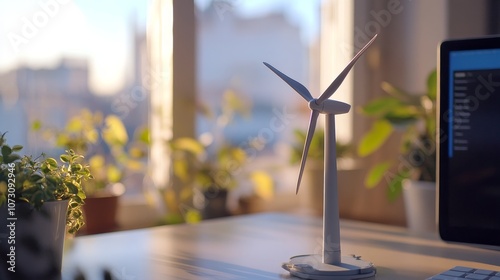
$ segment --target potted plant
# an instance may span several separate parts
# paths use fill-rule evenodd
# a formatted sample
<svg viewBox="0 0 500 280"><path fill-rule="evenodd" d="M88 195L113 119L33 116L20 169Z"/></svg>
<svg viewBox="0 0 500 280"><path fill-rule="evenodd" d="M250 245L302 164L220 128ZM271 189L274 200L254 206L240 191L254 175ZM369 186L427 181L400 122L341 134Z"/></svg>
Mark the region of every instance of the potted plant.
<svg viewBox="0 0 500 280"><path fill-rule="evenodd" d="M399 149L399 158L395 161L386 161L379 163L372 167L365 180L365 185L369 188L377 186L384 178L388 183L388 198L393 201L404 189L404 195L407 218L407 222L410 229L421 230L431 230L435 228L435 192L436 170L436 112L437 76L436 71L432 71L427 78L427 89L425 93L413 94L401 90L386 82L382 83L382 88L388 95L371 101L361 108L362 113L375 119L373 126L363 137L358 147L358 155L367 156L380 149L390 136L396 133L401 134ZM426 203L419 209L413 211L413 205L420 207L421 203L416 202L419 197ZM428 218L423 221L418 221L419 216Z"/></svg>
<svg viewBox="0 0 500 280"><path fill-rule="evenodd" d="M0 265L0 279L56 279L61 272L62 252L66 229L69 234L75 234L83 225L82 206L86 197L82 187L82 183L93 178L87 165L82 164L82 156L69 149L59 156L59 160L42 155L35 158L26 155L22 156L17 153L23 148L18 145L11 146L7 144L5 133L0 136L0 225L0 249L2 256L7 256L7 261L3 261Z"/></svg>
<svg viewBox="0 0 500 280"><path fill-rule="evenodd" d="M251 185L253 193L263 198L268 198L273 194L274 186L272 178L265 172L261 170L250 170L247 165L249 158L243 147L234 145L225 139L223 130L229 126L236 116L248 117L250 113L249 102L243 100L233 91L229 90L224 93L221 105L221 114L216 114L206 106L201 106L201 113L208 121L213 121L214 128L196 138L190 137L181 137L167 142L170 151L172 163L172 185L176 185L177 193L175 193L174 188L166 188L164 196L170 213L177 213L179 203L183 211L184 221L193 222L202 219L216 218L230 215L227 204L229 192L243 186L243 182Z"/></svg>
<svg viewBox="0 0 500 280"><path fill-rule="evenodd" d="M303 178L306 193L304 203L306 207L311 210L313 214L319 215L323 215L323 192L324 158L324 129L318 129L313 136L309 149L307 161L305 167ZM299 129L293 130L294 140L291 147L290 163L295 165L300 163L306 137L306 131ZM340 160L349 157L351 154L353 148L349 145L337 140L336 147L337 162L339 166L339 177L342 176L342 165ZM344 184L340 182L338 186L342 186ZM339 182L342 179L338 177Z"/></svg>
<svg viewBox="0 0 500 280"><path fill-rule="evenodd" d="M253 187L253 193L259 197L267 199L272 195L274 187L273 179L266 172L259 170L246 170L244 166L248 159L247 155L243 148L227 144L222 144L214 153L210 153L208 145L199 140L187 137L183 137L171 141L169 147L170 147L173 166L173 174L179 183L184 197L193 196L195 209L199 209L201 214L200 219L208 219L222 217L231 215L227 208L227 201L229 192L241 186L241 181L249 182Z"/></svg>
<svg viewBox="0 0 500 280"><path fill-rule="evenodd" d="M209 154L208 147L198 140L187 137L183 137L174 140L170 142L170 147L173 164L173 174L183 186L181 188L193 191L194 201L195 207L201 210L202 216L205 219L228 216L229 212L226 206L228 192L236 187L238 183L234 173L241 168L246 159L246 155L243 149L225 144L212 155Z"/></svg>
<svg viewBox="0 0 500 280"><path fill-rule="evenodd" d="M80 113L69 119L63 128L46 127L39 121L33 122L33 130L41 132L42 136L59 148L70 149L84 156L95 179L90 182L86 182L82 185L88 197L84 208L84 214L86 221L85 232L90 234L113 231L118 226L116 220L119 198L125 191L123 180L128 175L145 171L145 161L149 142L147 129L139 131L134 139L130 140L124 124L118 116L112 114L104 116L101 112L93 112L84 108Z"/></svg>

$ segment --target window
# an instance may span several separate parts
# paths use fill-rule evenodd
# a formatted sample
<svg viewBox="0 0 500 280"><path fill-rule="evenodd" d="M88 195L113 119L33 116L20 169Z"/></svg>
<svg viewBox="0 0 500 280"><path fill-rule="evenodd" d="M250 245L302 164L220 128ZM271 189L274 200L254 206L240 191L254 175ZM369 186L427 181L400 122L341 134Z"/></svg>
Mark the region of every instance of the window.
<svg viewBox="0 0 500 280"><path fill-rule="evenodd" d="M308 87L313 95L318 95L319 76L315 75L319 57L319 35L320 1L222 1L196 0L197 37L197 96L199 104L210 108L216 116L222 114L224 109L221 105L226 94L230 92L239 96L250 111L247 117L235 116L232 123L226 123L221 119L207 118L203 116L197 118L197 135L211 134L211 138L228 141L246 150L251 155L246 165L250 168L254 166L270 170L280 170L272 173L279 173L289 166L289 147L294 138L293 133L295 129L306 130L309 116L307 104L298 94L265 66L262 62L266 62ZM293 177L276 175L277 187L282 190L291 191L295 183ZM258 140L261 145L255 146L250 145L253 140ZM244 193L249 190L239 190Z"/></svg>
<svg viewBox="0 0 500 280"><path fill-rule="evenodd" d="M98 4L82 1L48 0L35 3L0 3L0 15L3 31L7 39L0 41L0 117L14 121L2 122L0 131L9 131L9 142L26 145L26 152L35 154L52 147L50 143L42 143L29 128L36 119L52 126L60 127L81 108L117 115L123 122L130 136L138 128L144 125L151 127L153 139L161 142L175 135L188 135L192 129L198 137L215 131L216 122L195 113L194 96L198 104L211 108L217 116L222 110L220 105L226 91L233 91L244 100L251 113L248 119L236 117L233 124L224 126L220 136L235 145L243 146L249 152L252 160L249 165L271 168L289 166L290 151L284 148L292 143L294 129L307 129L309 111L303 99L263 65L264 60L306 86L317 97L338 73L345 60L320 60L325 42L320 40L320 33L329 32L320 29L321 7L331 1L277 1L211 0L181 1L102 1ZM168 179L163 151L152 153L153 166L158 171L153 180L156 185ZM188 23L193 19L184 15L176 17L187 21L179 27L172 24L173 4L194 9L196 25ZM173 65L170 46L184 51L183 58L194 57L186 66ZM281 190L292 191L296 177L276 175L279 179L278 186ZM127 187L127 194L141 193L142 178L133 177ZM196 26L196 38L182 38L172 42L172 31L181 33ZM249 141L259 138L263 144L257 147L250 146ZM161 30L147 24L156 20L160 21ZM185 80L175 74L193 75ZM146 37L146 31L157 36ZM328 69L328 63L336 67ZM344 97L339 100L350 101Z"/></svg>

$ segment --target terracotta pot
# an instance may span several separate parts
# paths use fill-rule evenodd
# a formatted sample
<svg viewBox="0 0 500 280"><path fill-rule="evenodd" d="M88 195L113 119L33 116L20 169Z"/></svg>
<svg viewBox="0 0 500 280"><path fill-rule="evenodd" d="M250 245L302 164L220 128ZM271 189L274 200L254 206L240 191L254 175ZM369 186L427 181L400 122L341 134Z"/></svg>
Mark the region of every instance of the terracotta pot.
<svg viewBox="0 0 500 280"><path fill-rule="evenodd" d="M435 182L431 182L411 180L403 180L403 192L407 224L408 228L412 231L419 232L431 232L436 231L437 227L436 218L436 186Z"/></svg>
<svg viewBox="0 0 500 280"><path fill-rule="evenodd" d="M68 200L58 201L45 202L39 211L27 203L18 201L15 205L15 216L9 216L7 204L0 207L0 252L2 261L0 263L0 279L60 279L63 249L66 229L66 218L68 206ZM9 271L13 269L15 272Z"/></svg>
<svg viewBox="0 0 500 280"><path fill-rule="evenodd" d="M109 232L116 230L118 227L116 220L118 206L118 202L119 196L109 194L111 195L94 196L90 196L85 199L85 203L83 206L83 210L85 218L85 224L83 232L87 234L93 234Z"/></svg>

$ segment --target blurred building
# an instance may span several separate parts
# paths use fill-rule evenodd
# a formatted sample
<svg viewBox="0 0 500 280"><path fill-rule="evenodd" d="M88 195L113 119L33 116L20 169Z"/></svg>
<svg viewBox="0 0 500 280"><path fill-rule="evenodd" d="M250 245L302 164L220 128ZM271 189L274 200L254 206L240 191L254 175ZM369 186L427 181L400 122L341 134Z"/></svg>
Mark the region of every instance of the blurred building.
<svg viewBox="0 0 500 280"><path fill-rule="evenodd" d="M149 105L149 90L144 84L142 78L147 67L146 44L145 32L137 30L134 26L132 35L133 39L133 59L134 65L129 82L119 91L108 96L98 95L89 89L89 62L84 59L78 59L67 57L62 58L58 64L52 67L40 68L34 68L27 66L22 66L0 74L0 117L2 121L0 131L8 131L8 142L20 144L37 153L40 148L48 149L37 137L31 137L30 130L31 123L36 120L54 127L62 127L70 117L75 115L83 108L87 108L93 111L100 111L106 114L117 114L122 120L131 134L137 126L147 124Z"/></svg>
<svg viewBox="0 0 500 280"><path fill-rule="evenodd" d="M0 75L0 91L2 110L2 125L2 130L8 130L8 139L10 143L19 143L28 147L37 145L36 139L29 137L30 123L36 119L55 126L61 126L72 113L76 112L82 107L88 107L92 102L92 95L88 87L88 79L89 73L87 61L67 58L61 60L59 64L52 68L41 68L37 69L23 66Z"/></svg>
<svg viewBox="0 0 500 280"><path fill-rule="evenodd" d="M298 106L306 105L296 93L265 66L262 62L267 62L308 87L313 84L317 84L319 77L310 77L311 56L310 47L302 38L300 27L292 24L282 13L272 13L257 17L247 18L239 16L235 10L225 10L223 14L217 10L216 3L212 2L212 5L197 14L197 81L199 101L211 108L219 109L224 92L229 89L233 90L240 94L253 105L252 118L247 120L238 118L238 125L229 126L225 129L226 137L237 145L250 137L257 137L263 128L269 128L271 119L276 115L276 111L297 112ZM198 122L198 133L213 130L213 124L201 118ZM273 142L277 140L295 127L289 124L285 130L274 134Z"/></svg>

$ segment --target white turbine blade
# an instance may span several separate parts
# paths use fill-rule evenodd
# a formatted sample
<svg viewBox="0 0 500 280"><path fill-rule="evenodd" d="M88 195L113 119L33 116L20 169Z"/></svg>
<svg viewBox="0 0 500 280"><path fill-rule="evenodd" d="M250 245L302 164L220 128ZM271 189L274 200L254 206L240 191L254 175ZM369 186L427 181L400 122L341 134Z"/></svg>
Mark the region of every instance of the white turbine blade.
<svg viewBox="0 0 500 280"><path fill-rule="evenodd" d="M373 38L361 49L338 76L325 91L317 100L315 103L320 104L331 96L332 96L334 92L338 89L351 69L364 52L369 48L376 38L378 34L375 34Z"/></svg>
<svg viewBox="0 0 500 280"><path fill-rule="evenodd" d="M297 195L299 189L305 165L308 152L315 129L317 121L319 115L319 111L313 110L312 109L309 126L307 133L303 151L302 156L300 169L296 188L296 193Z"/></svg>
<svg viewBox="0 0 500 280"><path fill-rule="evenodd" d="M305 86L304 86L298 82L291 78L287 76L269 64L265 62L263 62L264 64L289 85L304 98L308 102L313 99L312 95L310 93Z"/></svg>

